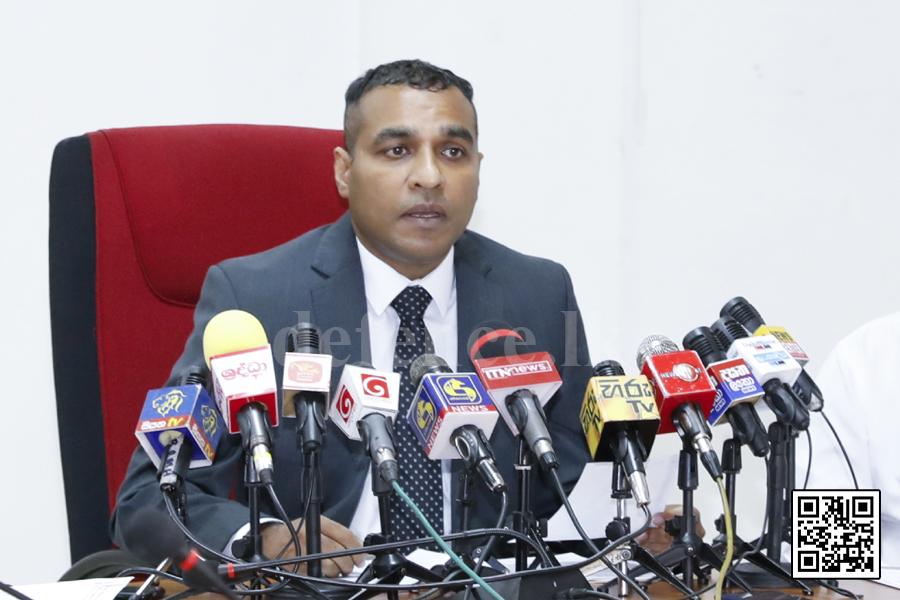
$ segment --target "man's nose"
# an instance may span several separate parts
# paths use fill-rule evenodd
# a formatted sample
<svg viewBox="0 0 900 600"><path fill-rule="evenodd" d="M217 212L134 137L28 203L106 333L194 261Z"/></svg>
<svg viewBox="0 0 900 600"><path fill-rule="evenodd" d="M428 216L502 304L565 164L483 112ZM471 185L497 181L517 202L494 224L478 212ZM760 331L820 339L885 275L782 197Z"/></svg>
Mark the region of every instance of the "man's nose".
<svg viewBox="0 0 900 600"><path fill-rule="evenodd" d="M430 149L417 153L412 162L412 171L410 175L410 187L419 187L427 189L433 189L442 185L443 181L443 175L438 156Z"/></svg>

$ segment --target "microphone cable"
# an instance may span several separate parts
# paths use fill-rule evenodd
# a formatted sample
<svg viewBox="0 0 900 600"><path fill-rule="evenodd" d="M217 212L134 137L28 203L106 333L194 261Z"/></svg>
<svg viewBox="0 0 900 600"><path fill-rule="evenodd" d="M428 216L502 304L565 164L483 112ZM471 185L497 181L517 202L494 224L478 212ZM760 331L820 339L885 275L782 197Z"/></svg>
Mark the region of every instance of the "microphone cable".
<svg viewBox="0 0 900 600"><path fill-rule="evenodd" d="M725 528L726 542L726 552L722 566L719 570L719 576L717 580L715 596L716 600L722 600L723 587L729 567L733 557L734 549L734 537L733 526L731 518L731 511L728 500L722 477L715 478L717 484L722 502Z"/></svg>
<svg viewBox="0 0 900 600"><path fill-rule="evenodd" d="M273 569L272 567L286 564L296 559L285 559L259 565L240 564L240 569L259 569L265 571L273 571L273 575L286 577L290 579L361 590L386 591L407 591L411 589L460 587L469 584L472 580L433 582L411 585L362 583L313 577ZM647 531L653 519L648 507L644 506L645 520L641 527L616 541L607 545L598 555L594 555L572 565L549 567L535 571L529 571L490 576L483 579L489 582L503 581L519 577L526 578L533 574L545 575L564 571L573 568L583 569L594 565L601 554L605 555L619 545L633 540ZM464 539L471 536L478 537L489 535L507 536L523 540L536 550L540 547L533 539L521 533L506 529L500 530L482 529L447 535L446 540ZM429 537L372 546L367 549L373 552L394 549L413 544L418 545L434 541ZM358 550L344 550L310 557L303 557L301 562L312 558L342 556L358 553Z"/></svg>
<svg viewBox="0 0 900 600"><path fill-rule="evenodd" d="M480 574L483 564L492 550L497 539L496 535L490 537L483 547L481 554L475 566L475 572ZM508 514L509 504L509 496L507 490L501 491L501 511L497 522L496 529L503 529Z"/></svg>
<svg viewBox="0 0 900 600"><path fill-rule="evenodd" d="M821 413L826 423L832 432L839 446L850 471L856 489L858 490L859 487L855 472L845 448L840 438L832 424L823 410Z"/></svg>
<svg viewBox="0 0 900 600"><path fill-rule="evenodd" d="M643 600L651 600L634 579L630 577L623 571L606 558L608 551L623 543L624 537L617 540L608 546L609 550L605 550L601 553L590 537L585 531L577 518L564 490L556 468L546 469L550 474L555 488L558 495L562 501L571 521L587 546L590 551L599 555L601 561L618 577L628 583ZM645 504L644 508L646 512L649 512Z"/></svg>
<svg viewBox="0 0 900 600"><path fill-rule="evenodd" d="M483 564L492 550L493 546L497 539L497 536L491 536L482 547L482 552L478 559L474 568L474 572L480 575ZM501 491L501 509L496 528L502 529L505 523L509 505L509 496L505 489ZM470 594L472 589L472 585L468 585L462 600L469 600Z"/></svg>
<svg viewBox="0 0 900 600"><path fill-rule="evenodd" d="M163 495L169 515L181 531L203 556L214 558L225 563L236 563L243 564L245 561L232 556L228 556L211 548L199 540L184 523L182 523L175 511L175 506L168 495ZM279 590L285 587L289 582L286 580L280 582L272 587L264 590L240 590L241 594L247 596L260 596L264 594ZM172 575L154 569L148 570L135 571L135 569L128 569L129 572L137 572L154 574L183 583L180 579ZM293 530L292 524L288 520L288 527Z"/></svg>
<svg viewBox="0 0 900 600"><path fill-rule="evenodd" d="M394 490L414 512L417 518L438 545L460 568L464 572L472 579L481 586L484 591L497 600L505 600L495 590L476 573L466 565L464 561L457 555L435 530L421 511L403 490L395 479L391 484Z"/></svg>

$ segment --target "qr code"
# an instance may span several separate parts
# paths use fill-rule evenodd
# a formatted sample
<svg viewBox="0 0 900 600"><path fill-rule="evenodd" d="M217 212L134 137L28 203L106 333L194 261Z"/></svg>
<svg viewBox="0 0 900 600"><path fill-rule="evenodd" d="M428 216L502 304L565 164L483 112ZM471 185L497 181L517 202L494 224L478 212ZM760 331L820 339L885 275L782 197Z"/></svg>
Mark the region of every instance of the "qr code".
<svg viewBox="0 0 900 600"><path fill-rule="evenodd" d="M792 575L796 578L820 578L873 579L880 578L880 490L792 490Z"/></svg>

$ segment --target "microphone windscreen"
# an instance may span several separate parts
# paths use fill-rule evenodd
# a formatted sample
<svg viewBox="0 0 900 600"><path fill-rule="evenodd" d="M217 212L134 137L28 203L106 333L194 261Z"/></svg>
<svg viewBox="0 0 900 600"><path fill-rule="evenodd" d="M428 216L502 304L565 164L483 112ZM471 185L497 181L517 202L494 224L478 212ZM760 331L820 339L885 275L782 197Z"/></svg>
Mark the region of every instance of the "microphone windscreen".
<svg viewBox="0 0 900 600"><path fill-rule="evenodd" d="M451 372L452 370L447 362L442 358L433 354L423 354L415 359L410 367L410 380L416 388L420 385L422 379L427 373L439 370L443 372Z"/></svg>
<svg viewBox="0 0 900 600"><path fill-rule="evenodd" d="M195 365L187 367L183 370L178 379L177 386L199 385L204 388L208 387L210 373L208 367Z"/></svg>
<svg viewBox="0 0 900 600"><path fill-rule="evenodd" d="M471 360L488 359L510 356L515 356L519 354L516 347L518 343L525 343L523 337L508 324L499 320L490 320L482 323L473 331L469 351Z"/></svg>
<svg viewBox="0 0 900 600"><path fill-rule="evenodd" d="M724 305L720 312L720 317L724 317L728 316L732 317L742 324L749 332L754 332L766 323L754 306L742 297L739 296L732 299Z"/></svg>
<svg viewBox="0 0 900 600"><path fill-rule="evenodd" d="M287 338L287 352L291 353L310 354L321 354L320 332L317 327L309 323L302 323L289 330Z"/></svg>
<svg viewBox="0 0 900 600"><path fill-rule="evenodd" d="M625 376L625 371L621 364L614 360L607 360L596 364L594 368L593 375L596 377L608 377Z"/></svg>
<svg viewBox="0 0 900 600"><path fill-rule="evenodd" d="M636 355L636 361L639 370L642 370L645 362L649 356L678 352L679 348L672 340L663 335L654 334L646 337L639 345Z"/></svg>
<svg viewBox="0 0 900 600"><path fill-rule="evenodd" d="M239 310L229 310L218 314L211 319L204 330L203 339L203 351L208 367L210 362L210 357L266 346L269 342L266 333L262 325L256 317L247 312Z"/></svg>

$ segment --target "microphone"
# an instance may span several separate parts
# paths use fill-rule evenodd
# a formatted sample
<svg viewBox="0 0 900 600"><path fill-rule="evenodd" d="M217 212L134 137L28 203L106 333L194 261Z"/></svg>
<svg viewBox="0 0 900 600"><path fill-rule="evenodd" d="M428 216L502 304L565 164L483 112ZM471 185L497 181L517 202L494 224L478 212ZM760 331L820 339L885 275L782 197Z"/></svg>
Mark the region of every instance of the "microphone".
<svg viewBox="0 0 900 600"><path fill-rule="evenodd" d="M216 401L230 433L241 433L244 449L251 456L261 482L265 485L273 484L274 468L271 452L270 426L278 426L278 413L276 401L276 386L272 353L265 331L258 319L245 311L229 310L218 314L211 319L204 330L203 341L204 354L212 375Z"/></svg>
<svg viewBox="0 0 900 600"><path fill-rule="evenodd" d="M559 462L553 447L543 407L561 385L562 381L550 355L545 351L520 356L515 347L520 343L525 343L522 337L503 322L495 321L482 324L476 331L483 330L487 331L472 343L470 353L476 372L494 403L513 433L523 437L544 470L559 468Z"/></svg>
<svg viewBox="0 0 900 600"><path fill-rule="evenodd" d="M148 393L135 430L135 434L141 445L159 471L160 488L164 491L173 491L186 469L211 465L215 458L216 449L225 427L218 410L205 389L208 373L205 367L194 366L186 368L179 377L176 386L152 390Z"/></svg>
<svg viewBox="0 0 900 600"><path fill-rule="evenodd" d="M319 330L309 323L302 323L290 329L288 333L282 386L283 394L282 410L285 417L298 417L296 425L297 433L302 441L303 452L313 452L321 447L327 414L328 398L330 390L332 356L321 354Z"/></svg>
<svg viewBox="0 0 900 600"><path fill-rule="evenodd" d="M345 365L330 410L331 419L349 439L363 442L367 455L373 462L382 479L389 484L399 478L399 470L393 438L393 424L399 409L400 374L381 372L364 363L359 365Z"/></svg>
<svg viewBox="0 0 900 600"><path fill-rule="evenodd" d="M665 336L651 334L640 343L636 357L639 370L649 380L655 391L660 410L660 434L676 431L683 440L690 443L699 454L701 461L714 480L722 477L723 473L718 457L711 446L711 432L707 421L716 397L716 391L704 369L697 353L689 350L681 351L675 343Z"/></svg>
<svg viewBox="0 0 900 600"><path fill-rule="evenodd" d="M406 416L412 430L428 456L431 460L462 458L469 469L477 471L492 492L497 493L507 488L506 484L497 466L493 452L488 440L493 431L499 417L497 409L476 375L472 373L454 373L446 361L434 354L424 354L415 359L410 366L410 378L417 390Z"/></svg>
<svg viewBox="0 0 900 600"><path fill-rule="evenodd" d="M713 426L723 422L722 417L726 417L736 437L740 443L750 448L754 455L761 457L767 455L770 447L766 431L753 405L765 394L762 387L742 358L729 359L712 330L707 327L699 327L688 333L683 340L683 348L696 351L716 387L717 395L708 420Z"/></svg>
<svg viewBox="0 0 900 600"><path fill-rule="evenodd" d="M716 321L711 328L723 347L729 347L727 354L730 358L741 357L762 386L765 393L764 399L780 423L790 426L798 430L805 430L809 425L809 412L790 387L796 380L801 370L800 366L784 349L776 338L770 335L750 337L746 329L734 318L727 316Z"/></svg>
<svg viewBox="0 0 900 600"><path fill-rule="evenodd" d="M615 360L599 362L594 369L594 376L590 379L580 413L580 418L594 461L608 462L613 461L622 465L627 473L634 498L639 507L650 504L650 494L644 464L648 457L660 424L660 417L651 385L645 376L626 376L622 365Z"/></svg>
<svg viewBox="0 0 900 600"><path fill-rule="evenodd" d="M137 555L147 558L154 564L158 564L167 559L171 559L182 570L182 578L186 586L193 589L219 592L232 599L238 600L235 594L219 576L214 566L200 557L196 549L190 548L183 534L167 515L155 510L144 508L136 512L131 521L137 544L132 550Z"/></svg>
<svg viewBox="0 0 900 600"><path fill-rule="evenodd" d="M753 332L753 336L772 335L781 342L785 349L800 365L802 370L792 388L810 411L821 411L824 403L824 398L820 389L803 368L810 358L801 347L784 328L766 325L759 312L744 298L739 296L734 298L724 305L720 312L720 317L731 316L739 322L749 331Z"/></svg>

